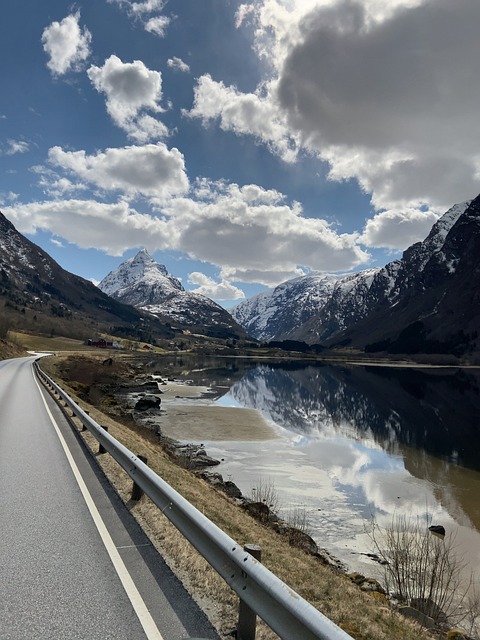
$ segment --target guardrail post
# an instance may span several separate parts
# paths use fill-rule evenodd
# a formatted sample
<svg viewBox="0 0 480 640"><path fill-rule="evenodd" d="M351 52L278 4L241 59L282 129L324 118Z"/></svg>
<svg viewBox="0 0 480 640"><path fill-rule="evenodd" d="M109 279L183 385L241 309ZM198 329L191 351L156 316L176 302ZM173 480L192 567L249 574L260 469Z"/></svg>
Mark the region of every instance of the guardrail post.
<svg viewBox="0 0 480 640"><path fill-rule="evenodd" d="M102 454L107 452L107 451L103 445L101 444L103 443L99 443L99 445L98 454ZM107 433L108 431L108 427L101 425L100 425Z"/></svg>
<svg viewBox="0 0 480 640"><path fill-rule="evenodd" d="M131 500L136 501L140 500L143 495L144 495L144 491L140 488L134 480L132 489ZM147 457L140 455L136 456L144 463L147 464Z"/></svg>
<svg viewBox="0 0 480 640"><path fill-rule="evenodd" d="M86 425L82 422L82 427L81 431L83 432L88 430L87 429ZM89 415L89 411L85 410L83 411L88 415Z"/></svg>
<svg viewBox="0 0 480 640"><path fill-rule="evenodd" d="M256 613L240 598L239 609L239 613L237 629L237 640L255 640L256 634ZM244 546L244 550L260 562L261 560L261 547L253 544L248 544Z"/></svg>

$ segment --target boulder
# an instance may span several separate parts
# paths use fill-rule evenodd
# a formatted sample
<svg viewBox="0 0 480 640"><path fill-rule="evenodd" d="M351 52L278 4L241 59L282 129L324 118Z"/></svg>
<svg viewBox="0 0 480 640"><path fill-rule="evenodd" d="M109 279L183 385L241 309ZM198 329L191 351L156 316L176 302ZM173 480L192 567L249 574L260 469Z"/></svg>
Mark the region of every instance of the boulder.
<svg viewBox="0 0 480 640"><path fill-rule="evenodd" d="M403 605L398 608L399 613L400 613L404 616L409 618L417 622L424 627L428 629L431 629L435 627L435 623L433 619L420 611L411 606Z"/></svg>
<svg viewBox="0 0 480 640"><path fill-rule="evenodd" d="M410 602L411 606L421 611L436 621L436 623L447 623L447 616L442 610L434 601L429 598L413 598Z"/></svg>
<svg viewBox="0 0 480 640"><path fill-rule="evenodd" d="M136 403L134 407L135 411L144 411L153 409L155 410L159 409L161 403L161 399L156 396L152 395L145 395L139 399Z"/></svg>
<svg viewBox="0 0 480 640"><path fill-rule="evenodd" d="M445 528L441 525L432 525L427 529L433 534L438 536L439 537L444 538L445 536Z"/></svg>
<svg viewBox="0 0 480 640"><path fill-rule="evenodd" d="M372 578L367 578L361 583L360 588L362 591L371 592L377 592L381 594L385 594L385 591L378 581Z"/></svg>
<svg viewBox="0 0 480 640"><path fill-rule="evenodd" d="M290 545L303 550L312 555L316 555L318 553L318 549L317 545L313 539L306 533L300 529L293 527L288 527L286 531Z"/></svg>
<svg viewBox="0 0 480 640"><path fill-rule="evenodd" d="M223 484L223 489L227 495L237 499L241 499L243 497L241 491L235 483L231 481L225 481Z"/></svg>
<svg viewBox="0 0 480 640"><path fill-rule="evenodd" d="M270 509L265 503L261 502L248 502L243 505L244 509L253 517L263 522L268 521L270 514Z"/></svg>

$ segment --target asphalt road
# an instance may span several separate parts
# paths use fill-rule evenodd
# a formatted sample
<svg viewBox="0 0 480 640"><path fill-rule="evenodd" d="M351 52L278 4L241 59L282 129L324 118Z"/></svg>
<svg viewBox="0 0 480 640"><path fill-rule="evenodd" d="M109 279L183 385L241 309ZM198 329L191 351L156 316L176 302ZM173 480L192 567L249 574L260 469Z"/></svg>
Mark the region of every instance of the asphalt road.
<svg viewBox="0 0 480 640"><path fill-rule="evenodd" d="M177 640L195 637L214 639L218 638L203 614L188 595L112 490L55 403L37 382L32 369L33 358L0 361L0 640L49 639L124 640ZM71 465L78 470L78 480Z"/></svg>

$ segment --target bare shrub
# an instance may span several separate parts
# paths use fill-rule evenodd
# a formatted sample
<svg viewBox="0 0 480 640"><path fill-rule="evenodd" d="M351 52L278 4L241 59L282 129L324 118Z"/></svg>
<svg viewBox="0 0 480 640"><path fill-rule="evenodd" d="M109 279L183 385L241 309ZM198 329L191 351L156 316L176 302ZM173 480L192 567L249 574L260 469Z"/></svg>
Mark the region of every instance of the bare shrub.
<svg viewBox="0 0 480 640"><path fill-rule="evenodd" d="M384 528L373 522L370 535L375 551L382 563L386 590L401 601L407 603L431 618L438 624L446 623L457 624L465 620L469 596L473 581L466 571L468 564L459 554L455 539L455 534L447 534L444 538L435 536L429 531L425 521L419 517L400 515L395 515L390 525Z"/></svg>
<svg viewBox="0 0 480 640"><path fill-rule="evenodd" d="M478 585L472 583L472 587L466 601L465 608L465 617L462 621L462 625L468 633L469 637L475 640L480 640L480 589Z"/></svg>
<svg viewBox="0 0 480 640"><path fill-rule="evenodd" d="M280 507L280 502L278 492L276 489L274 481L270 478L266 479L261 478L257 484L252 488L249 497L252 502L261 502L268 506L269 510L274 513L277 513Z"/></svg>
<svg viewBox="0 0 480 640"><path fill-rule="evenodd" d="M307 511L305 505L300 505L292 508L288 511L286 515L285 520L289 527L293 529L297 530L307 535L311 535L311 525Z"/></svg>

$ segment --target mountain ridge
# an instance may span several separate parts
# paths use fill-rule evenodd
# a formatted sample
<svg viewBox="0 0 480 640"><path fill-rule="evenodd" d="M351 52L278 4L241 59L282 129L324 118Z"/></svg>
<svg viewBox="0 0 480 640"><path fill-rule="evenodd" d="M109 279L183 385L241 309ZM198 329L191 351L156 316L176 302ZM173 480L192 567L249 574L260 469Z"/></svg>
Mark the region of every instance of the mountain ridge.
<svg viewBox="0 0 480 640"><path fill-rule="evenodd" d="M126 260L102 279L98 286L103 292L124 303L132 305L159 318L176 326L186 327L193 333L200 332L224 338L246 338L246 332L225 309L205 296L186 291L179 280L169 273L165 266L158 263L151 257L146 249L142 249L132 258Z"/></svg>
<svg viewBox="0 0 480 640"><path fill-rule="evenodd" d="M148 337L171 337L171 329L159 321L136 309L111 298L98 289L92 282L66 271L42 249L18 232L14 225L0 212L0 298L4 303L3 319L9 326L52 333L61 331L63 335L74 337L91 337L102 331L135 338Z"/></svg>
<svg viewBox="0 0 480 640"><path fill-rule="evenodd" d="M426 239L407 248L400 259L394 260L383 267L350 274L336 274L308 275L285 282L274 289L242 303L232 310L232 314L255 338L266 341L277 340L296 340L312 344L321 343L327 346L348 346L372 351L417 352L423 348L429 352L455 350L460 352L476 347L477 334L480 327L480 312L477 291L471 281L480 284L474 257L480 248L480 197L454 205L434 224ZM303 315L308 317L295 325L283 321L284 317L299 318ZM472 320L468 322L460 320L461 308ZM458 277L461 271L463 280Z"/></svg>

